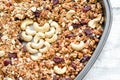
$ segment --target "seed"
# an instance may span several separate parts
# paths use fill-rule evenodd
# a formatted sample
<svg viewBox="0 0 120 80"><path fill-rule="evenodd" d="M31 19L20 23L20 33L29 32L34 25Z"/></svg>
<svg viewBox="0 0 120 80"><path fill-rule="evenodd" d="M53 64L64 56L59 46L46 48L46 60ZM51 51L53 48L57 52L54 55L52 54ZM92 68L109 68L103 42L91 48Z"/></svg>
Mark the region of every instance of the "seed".
<svg viewBox="0 0 120 80"><path fill-rule="evenodd" d="M55 57L54 56L53 61L56 63L60 63L65 60L62 59L64 58Z"/></svg>
<svg viewBox="0 0 120 80"><path fill-rule="evenodd" d="M13 58L17 58L17 53L9 53L8 56L10 59Z"/></svg>
<svg viewBox="0 0 120 80"><path fill-rule="evenodd" d="M5 60L4 62L4 66L6 66L10 64L12 64L11 60Z"/></svg>

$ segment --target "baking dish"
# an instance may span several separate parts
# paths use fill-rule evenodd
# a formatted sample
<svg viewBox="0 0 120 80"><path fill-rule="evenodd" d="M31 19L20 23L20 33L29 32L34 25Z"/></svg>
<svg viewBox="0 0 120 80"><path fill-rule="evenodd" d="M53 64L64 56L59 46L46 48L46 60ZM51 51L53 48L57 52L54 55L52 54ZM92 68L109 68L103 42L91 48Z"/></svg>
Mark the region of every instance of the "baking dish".
<svg viewBox="0 0 120 80"><path fill-rule="evenodd" d="M91 68L97 59L101 52L105 44L109 34L111 28L112 22L112 10L109 0L100 0L100 1L102 4L105 18L105 21L103 25L103 33L100 39L100 42L98 44L96 49L93 54L91 58L86 65L83 70L79 73L75 79L76 80L82 80Z"/></svg>

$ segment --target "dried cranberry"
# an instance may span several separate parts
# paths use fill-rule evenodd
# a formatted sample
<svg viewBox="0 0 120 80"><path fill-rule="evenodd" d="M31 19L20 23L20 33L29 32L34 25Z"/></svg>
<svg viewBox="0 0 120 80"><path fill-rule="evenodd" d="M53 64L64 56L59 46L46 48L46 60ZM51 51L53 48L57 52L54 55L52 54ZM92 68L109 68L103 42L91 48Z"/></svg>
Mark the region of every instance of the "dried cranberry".
<svg viewBox="0 0 120 80"><path fill-rule="evenodd" d="M92 33L93 32L89 29L85 29L84 31L87 35L91 35Z"/></svg>
<svg viewBox="0 0 120 80"><path fill-rule="evenodd" d="M58 77L54 77L53 80L59 80L59 78Z"/></svg>
<svg viewBox="0 0 120 80"><path fill-rule="evenodd" d="M75 63L73 62L72 61L71 66L76 70L77 67Z"/></svg>
<svg viewBox="0 0 120 80"><path fill-rule="evenodd" d="M3 35L0 31L0 39Z"/></svg>
<svg viewBox="0 0 120 80"><path fill-rule="evenodd" d="M81 24L79 23L72 23L73 28L77 28L81 27Z"/></svg>
<svg viewBox="0 0 120 80"><path fill-rule="evenodd" d="M90 20L81 19L81 24L83 24L83 25L88 23L89 21Z"/></svg>
<svg viewBox="0 0 120 80"><path fill-rule="evenodd" d="M90 58L90 56L85 56L79 61L82 63L83 63L89 60Z"/></svg>
<svg viewBox="0 0 120 80"><path fill-rule="evenodd" d="M53 0L53 5L57 5L59 2L59 0Z"/></svg>
<svg viewBox="0 0 120 80"><path fill-rule="evenodd" d="M4 62L4 66L6 66L10 64L12 64L11 60L5 60Z"/></svg>
<svg viewBox="0 0 120 80"><path fill-rule="evenodd" d="M9 53L8 56L10 59L13 58L17 58L17 53Z"/></svg>
<svg viewBox="0 0 120 80"><path fill-rule="evenodd" d="M39 17L40 15L40 11L38 10L37 9L34 13L35 17Z"/></svg>
<svg viewBox="0 0 120 80"><path fill-rule="evenodd" d="M70 38L74 36L73 34L69 34L64 37L66 38Z"/></svg>
<svg viewBox="0 0 120 80"><path fill-rule="evenodd" d="M91 6L86 6L83 8L83 12L89 12L87 11L91 10Z"/></svg>
<svg viewBox="0 0 120 80"><path fill-rule="evenodd" d="M56 63L61 63L63 60L63 58L55 57L54 56L53 61Z"/></svg>
<svg viewBox="0 0 120 80"><path fill-rule="evenodd" d="M73 80L71 78L67 78L64 80Z"/></svg>
<svg viewBox="0 0 120 80"><path fill-rule="evenodd" d="M20 43L24 42L24 41L21 34L20 34L17 36Z"/></svg>
<svg viewBox="0 0 120 80"><path fill-rule="evenodd" d="M27 49L25 45L23 47L23 52L27 52Z"/></svg>

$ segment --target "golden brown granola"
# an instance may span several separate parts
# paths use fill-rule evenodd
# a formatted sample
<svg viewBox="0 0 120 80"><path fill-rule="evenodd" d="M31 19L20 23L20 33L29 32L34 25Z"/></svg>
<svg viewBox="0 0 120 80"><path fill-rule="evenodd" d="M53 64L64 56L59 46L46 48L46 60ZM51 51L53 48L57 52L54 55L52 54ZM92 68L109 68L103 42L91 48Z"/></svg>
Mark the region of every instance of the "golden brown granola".
<svg viewBox="0 0 120 80"><path fill-rule="evenodd" d="M102 24L104 20L103 12L101 4L98 0L0 0L0 80L74 80L78 73L83 69L87 62L90 58L98 43L103 31L102 26Z"/></svg>

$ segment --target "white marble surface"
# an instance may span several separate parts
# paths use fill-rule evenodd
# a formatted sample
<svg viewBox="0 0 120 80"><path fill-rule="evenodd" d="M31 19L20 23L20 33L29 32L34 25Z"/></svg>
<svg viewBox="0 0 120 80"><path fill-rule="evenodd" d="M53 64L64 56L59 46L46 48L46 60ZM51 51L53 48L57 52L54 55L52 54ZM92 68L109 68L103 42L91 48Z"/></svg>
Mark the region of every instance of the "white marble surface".
<svg viewBox="0 0 120 80"><path fill-rule="evenodd" d="M108 38L107 42L101 54L96 62L92 68L88 73L84 79L82 80L120 80L120 0L110 0L111 2L112 7L113 11L113 23L110 34Z"/></svg>

